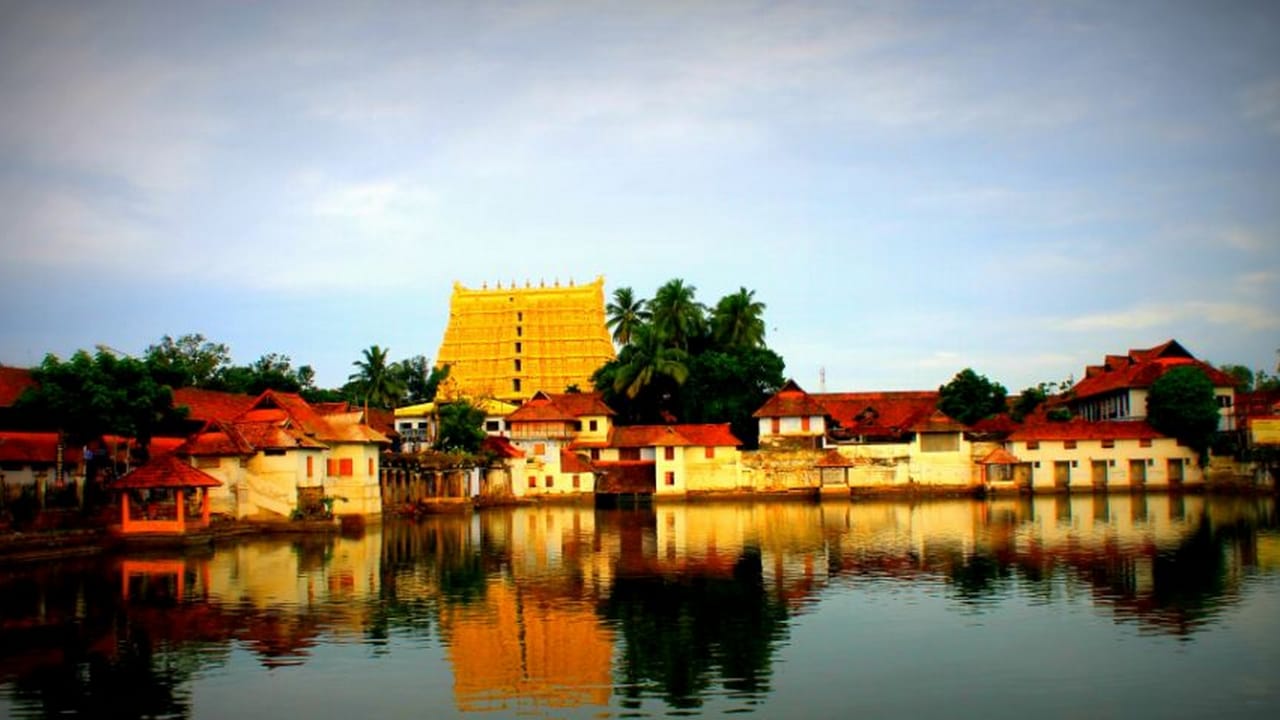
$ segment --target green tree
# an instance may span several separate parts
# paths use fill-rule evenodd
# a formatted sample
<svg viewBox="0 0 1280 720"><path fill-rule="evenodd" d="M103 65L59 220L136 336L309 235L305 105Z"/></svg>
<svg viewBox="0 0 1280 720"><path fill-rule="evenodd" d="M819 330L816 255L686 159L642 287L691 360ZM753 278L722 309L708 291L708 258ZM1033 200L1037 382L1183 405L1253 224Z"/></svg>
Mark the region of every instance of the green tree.
<svg viewBox="0 0 1280 720"><path fill-rule="evenodd" d="M305 365L294 370L290 356L276 353L267 353L248 366L233 366L222 368L208 385L209 389L238 393L257 395L269 389L281 392L304 393L313 388L314 378L314 370L309 366Z"/></svg>
<svg viewBox="0 0 1280 720"><path fill-rule="evenodd" d="M969 367L960 372L948 383L940 387L938 408L945 414L963 424L968 425L1004 411L1007 391L1004 386L976 373Z"/></svg>
<svg viewBox="0 0 1280 720"><path fill-rule="evenodd" d="M628 397L634 399L659 378L665 377L678 385L683 384L688 377L687 354L684 350L664 345L660 335L650 326L637 327L631 343L618 358L622 361L612 389L616 392L623 393Z"/></svg>
<svg viewBox="0 0 1280 720"><path fill-rule="evenodd" d="M192 387L209 387L220 372L232 365L228 345L210 342L200 333L181 335L177 340L165 334L159 343L148 347L144 354L144 359L156 380L173 388Z"/></svg>
<svg viewBox="0 0 1280 720"><path fill-rule="evenodd" d="M364 405L387 409L394 408L404 397L406 391L399 374L388 362L388 350L375 344L362 352L363 358L352 363L358 370L348 378L355 384L355 389Z"/></svg>
<svg viewBox="0 0 1280 720"><path fill-rule="evenodd" d="M1026 416L1031 415L1041 405L1046 402L1049 396L1049 391L1046 383L1041 383L1034 387L1028 387L1021 392L1012 407L1010 415L1015 422L1022 422Z"/></svg>
<svg viewBox="0 0 1280 720"><path fill-rule="evenodd" d="M411 404L424 403L433 401L441 382L446 379L449 373L449 366L432 367L424 355L417 355L411 358L397 362L392 368L399 382L405 389L405 400Z"/></svg>
<svg viewBox="0 0 1280 720"><path fill-rule="evenodd" d="M755 292L741 286L738 292L723 297L717 304L712 313L711 322L713 338L720 348L741 347L764 347L765 329L763 318L765 304L754 299Z"/></svg>
<svg viewBox="0 0 1280 720"><path fill-rule="evenodd" d="M709 351L692 356L689 361L689 377L681 388L682 419L688 422L729 422L732 432L748 449L758 445L758 422L752 415L785 381L783 374L785 365L781 357L769 348L738 346L716 351Z"/></svg>
<svg viewBox="0 0 1280 720"><path fill-rule="evenodd" d="M482 409L463 400L440 405L438 409L439 427L436 448L440 450L474 453L479 449L486 436L484 429L485 414Z"/></svg>
<svg viewBox="0 0 1280 720"><path fill-rule="evenodd" d="M185 409L174 409L170 387L155 380L146 362L128 357L119 357L100 349L93 357L81 349L65 363L50 353L31 374L38 386L27 391L18 402L20 410L37 419L36 424L63 430L71 444L79 444L106 434L114 434L134 438L145 450L157 430L175 426L185 415Z"/></svg>
<svg viewBox="0 0 1280 720"><path fill-rule="evenodd" d="M613 301L606 305L607 327L611 329L613 341L620 346L624 346L630 343L634 332L637 327L648 322L651 318L651 314L647 308L647 300L636 298L631 287L622 287L614 290Z"/></svg>
<svg viewBox="0 0 1280 720"><path fill-rule="evenodd" d="M1199 367L1184 365L1169 370L1152 384L1147 396L1147 418L1150 425L1163 434L1176 438L1185 445L1194 449L1200 454L1201 464L1207 463L1209 445L1218 429L1219 411L1212 382Z"/></svg>
<svg viewBox="0 0 1280 720"><path fill-rule="evenodd" d="M681 350L688 350L691 340L698 338L705 332L706 318L706 308L695 300L696 287L686 284L680 279L672 279L658 289L653 300L648 304L652 317L652 326L657 331L659 340Z"/></svg>

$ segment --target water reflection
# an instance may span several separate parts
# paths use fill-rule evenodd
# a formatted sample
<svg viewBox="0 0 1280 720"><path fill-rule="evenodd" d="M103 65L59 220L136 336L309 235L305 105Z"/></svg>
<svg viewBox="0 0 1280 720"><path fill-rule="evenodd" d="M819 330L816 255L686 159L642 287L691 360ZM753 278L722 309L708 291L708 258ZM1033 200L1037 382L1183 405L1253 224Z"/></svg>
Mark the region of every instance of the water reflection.
<svg viewBox="0 0 1280 720"><path fill-rule="evenodd" d="M359 537L264 539L230 545L206 554L128 556L0 569L0 690L16 715L91 715L108 706L120 717L196 717L192 695L219 673L307 672L318 656L343 643L368 648L368 656L350 669L352 682L378 683L379 658L435 650L451 678L450 697L433 698L461 713L544 714L616 712L749 711L767 701L775 686L776 665L797 621L829 600L887 587L908 587L944 601L945 616L981 614L1016 600L1051 605L1085 597L1095 612L1157 636L1195 638L1240 603L1246 582L1280 575L1280 544L1274 500L1153 495L1014 498L985 501L683 504L633 510L553 506L434 517L415 523L389 521ZM846 663L850 651L834 643L826 654ZM337 688L316 689L317 708Z"/></svg>

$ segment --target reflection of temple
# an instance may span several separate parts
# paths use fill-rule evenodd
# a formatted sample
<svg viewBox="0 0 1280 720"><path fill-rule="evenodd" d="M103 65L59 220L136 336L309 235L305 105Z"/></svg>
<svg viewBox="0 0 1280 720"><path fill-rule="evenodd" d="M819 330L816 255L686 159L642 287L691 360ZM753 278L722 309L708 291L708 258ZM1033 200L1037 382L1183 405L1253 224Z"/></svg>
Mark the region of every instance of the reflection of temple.
<svg viewBox="0 0 1280 720"><path fill-rule="evenodd" d="M612 678L613 633L603 626L591 605L568 602L563 598L522 589L518 584L495 579L486 584L484 599L475 603L446 606L440 617L441 632L448 645L447 655L454 669L455 702L462 711L564 707L587 704L604 705L610 698Z"/></svg>

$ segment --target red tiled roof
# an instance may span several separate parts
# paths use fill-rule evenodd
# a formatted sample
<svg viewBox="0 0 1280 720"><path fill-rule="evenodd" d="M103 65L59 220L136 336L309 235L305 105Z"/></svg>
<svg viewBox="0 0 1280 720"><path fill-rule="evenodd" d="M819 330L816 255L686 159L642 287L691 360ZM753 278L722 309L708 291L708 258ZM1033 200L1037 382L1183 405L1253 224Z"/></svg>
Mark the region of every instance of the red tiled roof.
<svg viewBox="0 0 1280 720"><path fill-rule="evenodd" d="M1086 369L1086 376L1071 389L1075 398L1081 399L1131 388L1148 388L1169 370L1182 366L1193 366L1201 369L1216 387L1233 387L1236 381L1229 375L1195 358L1173 339L1161 345L1147 349L1131 349L1126 356L1108 355L1102 366L1091 366Z"/></svg>
<svg viewBox="0 0 1280 720"><path fill-rule="evenodd" d="M58 432L20 432L0 431L0 461L20 463L56 463L56 450L58 443ZM64 447L64 459L74 463L80 459L79 449L72 453Z"/></svg>
<svg viewBox="0 0 1280 720"><path fill-rule="evenodd" d="M590 415L597 415L614 416L614 411L603 401L603 393L597 392L583 392L579 393L546 393L550 400L559 408L575 418Z"/></svg>
<svg viewBox="0 0 1280 720"><path fill-rule="evenodd" d="M591 415L611 416L615 414L604 402L602 393L595 392L585 393L550 393L539 391L507 417L508 423L554 421L571 421L584 416Z"/></svg>
<svg viewBox="0 0 1280 720"><path fill-rule="evenodd" d="M753 417L761 418L766 417L802 417L823 416L828 414L827 408L813 396L804 391L794 380L788 380L776 393L767 400L763 406L753 413Z"/></svg>
<svg viewBox="0 0 1280 720"><path fill-rule="evenodd" d="M173 406L185 406L189 408L188 419L200 421L222 420L227 421L233 419L251 407L256 399L255 396L194 388L181 388L173 391Z"/></svg>
<svg viewBox="0 0 1280 720"><path fill-rule="evenodd" d="M500 457L509 458L519 458L524 457L524 452L512 444L506 437L496 436L487 436L481 444L481 448L495 453Z"/></svg>
<svg viewBox="0 0 1280 720"><path fill-rule="evenodd" d="M321 442L363 442L390 443L388 439L359 421L359 411L326 416L317 411L298 394L267 390L255 400L250 409L237 418L236 422L281 422L287 419L290 427Z"/></svg>
<svg viewBox="0 0 1280 720"><path fill-rule="evenodd" d="M223 485L220 480L188 464L174 454L167 454L156 457L139 467L114 480L110 484L111 490L170 488L215 487Z"/></svg>
<svg viewBox="0 0 1280 720"><path fill-rule="evenodd" d="M1280 406L1280 389L1275 390L1266 390L1243 393L1237 393L1236 402L1236 413L1238 417L1243 419L1255 417L1270 416L1277 414Z"/></svg>
<svg viewBox="0 0 1280 720"><path fill-rule="evenodd" d="M706 446L716 447L723 446L739 446L742 442L733 435L729 428L729 424L719 424L640 425L615 427L611 430L609 447Z"/></svg>
<svg viewBox="0 0 1280 720"><path fill-rule="evenodd" d="M9 407L14 405L27 388L34 388L36 384L29 369L21 368L0 366L0 407Z"/></svg>
<svg viewBox="0 0 1280 720"><path fill-rule="evenodd" d="M233 424L215 421L190 438L175 450L176 454L190 456L216 456L251 455L255 453L255 448Z"/></svg>
<svg viewBox="0 0 1280 720"><path fill-rule="evenodd" d="M1021 462L1017 457L1003 448L997 447L980 460L978 462L985 465L1015 465Z"/></svg>
<svg viewBox="0 0 1280 720"><path fill-rule="evenodd" d="M1047 422L1025 425L1011 434L1009 441L1046 440L1156 439L1165 437L1144 421L1098 421L1094 422L1077 419L1065 422Z"/></svg>
<svg viewBox="0 0 1280 720"><path fill-rule="evenodd" d="M909 431L930 418L936 411L938 396L937 391L890 391L886 392L867 392L822 394L814 396L827 410L826 414L848 433L869 436L893 436Z"/></svg>
<svg viewBox="0 0 1280 720"><path fill-rule="evenodd" d="M560 452L561 471L569 473L589 473L594 471L589 461L567 449L562 448Z"/></svg>

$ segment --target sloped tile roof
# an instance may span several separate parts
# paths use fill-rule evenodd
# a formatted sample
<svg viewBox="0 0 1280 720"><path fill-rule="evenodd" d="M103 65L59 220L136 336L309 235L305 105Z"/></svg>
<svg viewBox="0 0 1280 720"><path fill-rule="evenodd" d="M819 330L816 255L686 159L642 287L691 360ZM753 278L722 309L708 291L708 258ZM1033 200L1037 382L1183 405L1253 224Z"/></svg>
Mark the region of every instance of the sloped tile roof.
<svg viewBox="0 0 1280 720"><path fill-rule="evenodd" d="M709 446L713 447L730 446L735 447L741 445L741 441L734 436L727 424L692 424L617 426L611 429L609 447Z"/></svg>
<svg viewBox="0 0 1280 720"><path fill-rule="evenodd" d="M216 487L223 485L220 480L188 464L174 454L166 454L153 458L141 466L112 481L109 486L111 490L172 488Z"/></svg>
<svg viewBox="0 0 1280 720"><path fill-rule="evenodd" d="M772 417L802 417L823 416L829 413L825 405L806 392L793 380L788 380L776 393L767 400L763 406L753 413L753 417L761 418Z"/></svg>
<svg viewBox="0 0 1280 720"><path fill-rule="evenodd" d="M31 374L30 370L23 368L0 366L0 407L9 407L14 405L26 389L36 387L35 381Z"/></svg>
<svg viewBox="0 0 1280 720"><path fill-rule="evenodd" d="M245 437L235 424L215 421L190 438L174 451L178 454L188 456L247 456L256 453L255 448Z"/></svg>
<svg viewBox="0 0 1280 720"><path fill-rule="evenodd" d="M853 434L876 437L893 436L910 431L931 418L937 410L938 395L937 391L878 391L872 392L835 393L814 396L827 410L827 415L838 424L841 429Z"/></svg>
<svg viewBox="0 0 1280 720"><path fill-rule="evenodd" d="M999 465L1015 465L1021 462L1017 457L1003 448L996 448L979 460L979 464L990 465L994 464Z"/></svg>
<svg viewBox="0 0 1280 720"><path fill-rule="evenodd" d="M592 415L612 416L616 414L604 401L602 392L582 392L580 393L546 393L552 403L574 418Z"/></svg>
<svg viewBox="0 0 1280 720"><path fill-rule="evenodd" d="M246 411L256 400L256 396L192 388L181 388L173 391L173 406L185 406L189 408L187 420L208 421L216 420L229 421Z"/></svg>
<svg viewBox="0 0 1280 720"><path fill-rule="evenodd" d="M55 463L59 435L55 432L32 432L0 431L0 461L20 463ZM80 460L79 451L71 453L64 447L64 457L74 462Z"/></svg>
<svg viewBox="0 0 1280 720"><path fill-rule="evenodd" d="M1091 366L1086 369L1086 376L1071 389L1075 399L1082 399L1132 388L1147 388L1171 369L1182 366L1194 366L1203 371L1215 387L1234 387L1234 378L1204 362L1196 359L1173 339L1156 347L1145 349L1131 349L1127 355L1108 355L1101 366Z"/></svg>
<svg viewBox="0 0 1280 720"><path fill-rule="evenodd" d="M1009 436L1008 441L1073 440L1101 440L1156 439L1165 437L1144 421L1089 421L1076 419L1064 422L1045 422L1024 425Z"/></svg>
<svg viewBox="0 0 1280 720"><path fill-rule="evenodd" d="M562 448L560 451L561 471L569 473L588 473L595 472L589 461L569 450Z"/></svg>
<svg viewBox="0 0 1280 720"><path fill-rule="evenodd" d="M482 450L487 450L495 453L500 457L512 459L524 457L524 452L512 444L506 437L496 436L486 436L481 445Z"/></svg>

